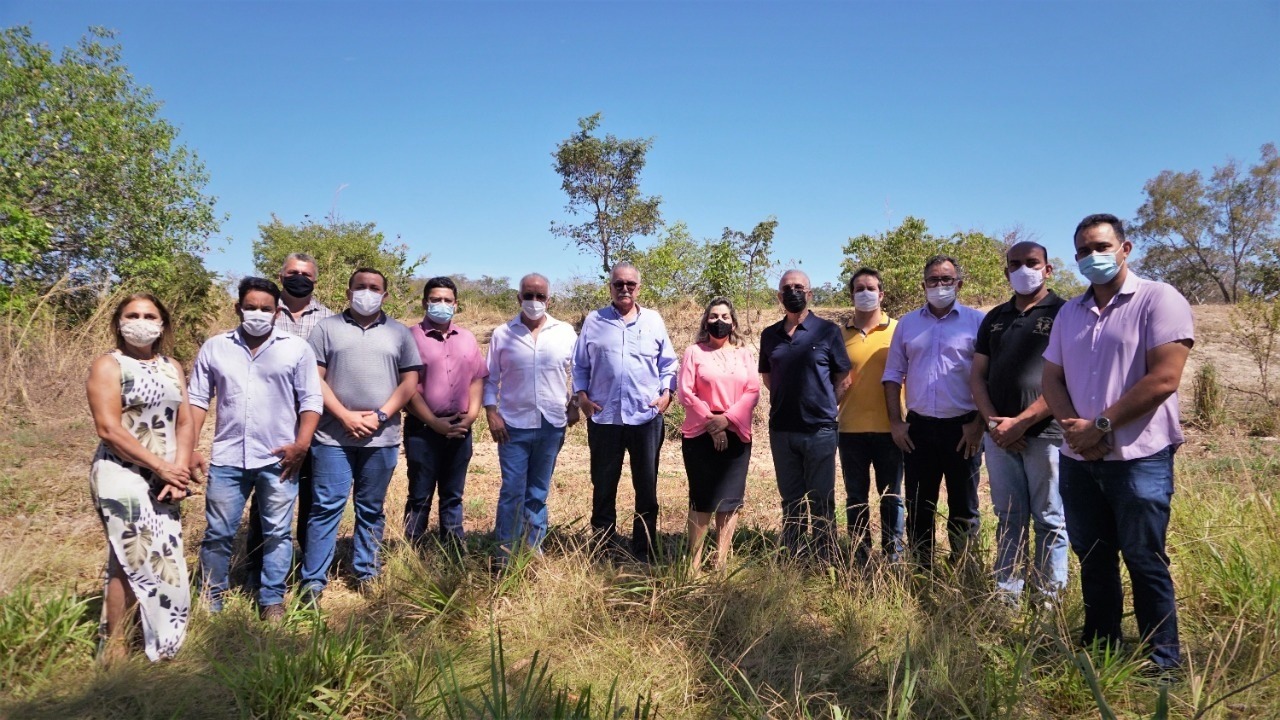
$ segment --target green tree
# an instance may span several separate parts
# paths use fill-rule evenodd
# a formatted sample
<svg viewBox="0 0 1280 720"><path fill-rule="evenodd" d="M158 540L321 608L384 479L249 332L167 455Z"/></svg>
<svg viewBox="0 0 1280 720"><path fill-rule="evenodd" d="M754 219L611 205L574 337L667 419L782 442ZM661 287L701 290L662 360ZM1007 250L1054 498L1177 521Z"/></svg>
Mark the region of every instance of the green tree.
<svg viewBox="0 0 1280 720"><path fill-rule="evenodd" d="M964 276L964 286L960 294L961 301L972 306L985 306L1005 299L1010 293L1004 274L1004 246L1000 240L976 231L960 232L944 237L931 235L924 220L908 216L899 227L874 235L864 234L849 239L843 250L845 258L842 262L841 283L846 287L853 273L860 267L870 267L880 272L885 296L883 307L892 315L897 316L924 303L922 284L924 262L933 255L944 254L955 257L960 263Z"/></svg>
<svg viewBox="0 0 1280 720"><path fill-rule="evenodd" d="M315 296L334 311L346 306L346 292L349 276L357 267L371 267L379 270L387 276L390 295L386 307L388 313L397 318L406 318L415 314L421 298L413 292L412 278L417 269L427 261L427 254L410 260L408 246L400 241L390 245L374 223L347 221L332 217L323 223L307 219L298 224L286 224L273 214L270 222L259 226L260 237L252 243L255 269L262 277L277 278L285 258L291 253L300 252L316 257L319 274Z"/></svg>
<svg viewBox="0 0 1280 720"><path fill-rule="evenodd" d="M70 287L106 288L116 282L137 279L139 285L165 296L173 294L156 284L166 279L183 285L206 276L199 259L220 222L214 211L215 199L202 193L208 177L196 155L177 141L178 130L158 115L161 106L149 88L137 84L121 61L121 50L110 31L94 28L73 48L66 48L57 59L48 47L34 42L28 26L0 29L0 285L40 293L65 277Z"/></svg>
<svg viewBox="0 0 1280 720"><path fill-rule="evenodd" d="M607 277L614 263L633 254L635 237L652 235L662 223L659 208L661 196L644 197L640 192L639 183L647 153L653 143L652 138L620 139L610 133L602 138L594 134L600 125L601 114L597 113L578 120L579 131L560 143L553 154L555 171L562 177L562 188L569 198L564 210L572 215L586 214L587 220L579 225L551 222L551 233L572 241L581 252L599 257L603 274Z"/></svg>
<svg viewBox="0 0 1280 720"><path fill-rule="evenodd" d="M642 273L641 303L649 305L668 305L690 296L692 288L697 286L701 278L705 261L705 251L693 238L684 222L680 221L668 227L664 235L647 249L634 251L630 259Z"/></svg>
<svg viewBox="0 0 1280 720"><path fill-rule="evenodd" d="M1140 272L1173 285L1195 302L1215 298L1231 304L1248 294L1273 295L1280 291L1280 275L1276 271L1276 261L1280 259L1280 234L1276 219L1280 210L1280 156L1274 143L1262 145L1259 164L1244 169L1234 158L1214 169L1207 181L1197 169L1190 172L1163 171L1144 185L1146 198L1130 231L1144 254L1137 265Z"/></svg>

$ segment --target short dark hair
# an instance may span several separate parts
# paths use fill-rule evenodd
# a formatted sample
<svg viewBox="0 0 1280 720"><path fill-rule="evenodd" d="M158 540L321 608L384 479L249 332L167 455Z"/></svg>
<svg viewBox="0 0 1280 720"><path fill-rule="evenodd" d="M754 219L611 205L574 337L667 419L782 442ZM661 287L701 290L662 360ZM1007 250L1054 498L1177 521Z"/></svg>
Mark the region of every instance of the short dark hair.
<svg viewBox="0 0 1280 720"><path fill-rule="evenodd" d="M387 283L387 279L384 273L376 269L367 267L358 267L350 276L348 282L348 289L350 289L355 277L360 274L376 274L381 278L384 292L388 291Z"/></svg>
<svg viewBox="0 0 1280 720"><path fill-rule="evenodd" d="M281 294L277 285L273 282L265 278L249 276L242 279L239 284L238 289L238 302L242 303L249 292L254 291L258 291L265 292L271 295L276 304L279 304Z"/></svg>
<svg viewBox="0 0 1280 720"><path fill-rule="evenodd" d="M450 289L456 302L458 295L458 290L455 282L450 278L446 276L438 276L428 279L423 289L423 300L426 301L431 290L438 288Z"/></svg>
<svg viewBox="0 0 1280 720"><path fill-rule="evenodd" d="M1124 242L1126 238L1123 222L1117 216L1107 213L1099 213L1086 216L1077 226L1073 235L1073 243L1077 240L1081 232L1088 229L1101 224L1107 224L1112 227L1119 241Z"/></svg>
<svg viewBox="0 0 1280 720"><path fill-rule="evenodd" d="M849 291L853 292L856 280L860 277L865 276L870 276L875 278L880 289L883 290L883 284L880 273L875 269L863 266L857 270L850 279L849 284Z"/></svg>
<svg viewBox="0 0 1280 720"><path fill-rule="evenodd" d="M1049 260L1047 248L1038 242L1028 240L1016 242L1008 248L1005 254L1007 259L1009 253L1018 248L1029 248L1040 251L1042 255L1042 259L1047 263Z"/></svg>
<svg viewBox="0 0 1280 720"><path fill-rule="evenodd" d="M927 273L929 269L936 265L944 263L950 263L955 267L958 280L963 280L963 271L958 260L952 256L944 254L937 254L928 258L924 264L923 273Z"/></svg>

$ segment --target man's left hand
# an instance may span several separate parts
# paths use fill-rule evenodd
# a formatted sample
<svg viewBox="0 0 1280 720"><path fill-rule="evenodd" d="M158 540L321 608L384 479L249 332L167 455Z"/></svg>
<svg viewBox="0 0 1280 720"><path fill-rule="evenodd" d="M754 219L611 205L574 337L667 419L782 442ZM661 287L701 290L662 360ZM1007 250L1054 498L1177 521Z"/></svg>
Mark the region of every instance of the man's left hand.
<svg viewBox="0 0 1280 720"><path fill-rule="evenodd" d="M973 421L964 424L962 437L955 450L963 453L963 458L968 459L977 456L981 451L981 447L983 432L983 427L981 417L976 417Z"/></svg>
<svg viewBox="0 0 1280 720"><path fill-rule="evenodd" d="M650 404L651 407L655 408L659 414L665 413L671 402L671 393L667 392L659 395L657 399Z"/></svg>
<svg viewBox="0 0 1280 720"><path fill-rule="evenodd" d="M998 447L1005 449L1013 450L1011 445L1022 439L1025 429L1016 418L1002 417L990 417L989 421L994 421L999 424L989 433Z"/></svg>
<svg viewBox="0 0 1280 720"><path fill-rule="evenodd" d="M1101 443L1106 434L1097 428L1093 421L1080 418L1069 418L1061 423L1064 434L1064 440L1071 449L1083 456L1088 455L1087 451L1094 449Z"/></svg>
<svg viewBox="0 0 1280 720"><path fill-rule="evenodd" d="M273 449L271 454L279 456L282 469L282 479L293 479L307 454L308 447L296 442Z"/></svg>

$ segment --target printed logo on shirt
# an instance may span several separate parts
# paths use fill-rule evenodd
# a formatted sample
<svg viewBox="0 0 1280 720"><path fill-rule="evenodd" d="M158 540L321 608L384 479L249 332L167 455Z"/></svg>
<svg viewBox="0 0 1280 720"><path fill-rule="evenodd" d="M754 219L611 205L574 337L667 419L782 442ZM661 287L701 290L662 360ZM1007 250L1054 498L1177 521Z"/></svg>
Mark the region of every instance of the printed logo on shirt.
<svg viewBox="0 0 1280 720"><path fill-rule="evenodd" d="M1054 318L1045 316L1038 319L1033 330L1034 334L1050 336Z"/></svg>

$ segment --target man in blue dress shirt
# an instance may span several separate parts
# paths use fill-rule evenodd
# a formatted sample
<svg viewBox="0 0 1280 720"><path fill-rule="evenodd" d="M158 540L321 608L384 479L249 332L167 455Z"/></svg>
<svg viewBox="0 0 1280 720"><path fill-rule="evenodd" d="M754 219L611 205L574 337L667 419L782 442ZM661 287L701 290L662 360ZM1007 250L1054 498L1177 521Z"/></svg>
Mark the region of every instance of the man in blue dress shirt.
<svg viewBox="0 0 1280 720"><path fill-rule="evenodd" d="M612 304L590 313L584 322L573 358L573 387L587 424L593 499L591 523L599 548L614 541L616 533L616 498L624 454L630 454L632 481L635 492L632 552L638 561L649 562L656 537L658 508L656 491L659 453L663 439L663 415L670 404L676 378L677 358L661 316L654 310L641 308L636 301L640 286L640 272L634 265L624 262L614 266L608 283Z"/></svg>

